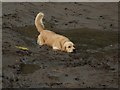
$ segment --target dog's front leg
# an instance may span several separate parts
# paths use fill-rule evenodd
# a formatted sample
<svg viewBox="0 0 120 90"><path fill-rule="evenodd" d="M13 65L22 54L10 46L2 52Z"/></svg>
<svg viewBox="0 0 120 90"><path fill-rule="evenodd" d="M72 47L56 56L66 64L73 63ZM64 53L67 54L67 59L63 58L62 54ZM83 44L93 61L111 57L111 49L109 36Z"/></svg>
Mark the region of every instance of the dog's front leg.
<svg viewBox="0 0 120 90"><path fill-rule="evenodd" d="M56 41L55 43L54 41L53 47L52 45L53 50L60 50L60 43Z"/></svg>
<svg viewBox="0 0 120 90"><path fill-rule="evenodd" d="M53 50L59 50L59 48L55 46L53 46Z"/></svg>
<svg viewBox="0 0 120 90"><path fill-rule="evenodd" d="M61 50L57 47L55 46L51 47L53 48L53 51L56 56L58 50Z"/></svg>

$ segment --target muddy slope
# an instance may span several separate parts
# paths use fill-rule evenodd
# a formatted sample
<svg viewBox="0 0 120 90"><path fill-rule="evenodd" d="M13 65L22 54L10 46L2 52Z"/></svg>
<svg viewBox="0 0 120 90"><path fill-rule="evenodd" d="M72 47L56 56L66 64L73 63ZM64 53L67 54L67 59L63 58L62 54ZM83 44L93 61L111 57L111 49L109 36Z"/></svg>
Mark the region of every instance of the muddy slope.
<svg viewBox="0 0 120 90"><path fill-rule="evenodd" d="M3 18L5 19L5 23L2 25L6 25L6 23L8 27L15 26L23 26L21 27L28 25L34 25L34 20L37 13L41 12L45 13L45 18L44 20L45 24L49 24L50 28L65 29L84 28L87 27L95 29L104 30L117 30L118 26L117 22L118 18L118 4L116 3L94 3L96 2L92 3L64 3L60 2L62 3L3 3Z"/></svg>

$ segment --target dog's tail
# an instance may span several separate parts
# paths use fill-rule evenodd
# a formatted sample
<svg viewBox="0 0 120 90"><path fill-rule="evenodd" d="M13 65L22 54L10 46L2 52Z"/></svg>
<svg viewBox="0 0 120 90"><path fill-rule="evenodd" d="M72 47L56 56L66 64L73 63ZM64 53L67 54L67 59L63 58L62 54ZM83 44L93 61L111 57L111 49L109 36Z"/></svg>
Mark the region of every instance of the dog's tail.
<svg viewBox="0 0 120 90"><path fill-rule="evenodd" d="M39 33L40 32L44 30L44 25L42 20L44 16L45 15L41 12L39 13L38 13L35 19L35 25Z"/></svg>

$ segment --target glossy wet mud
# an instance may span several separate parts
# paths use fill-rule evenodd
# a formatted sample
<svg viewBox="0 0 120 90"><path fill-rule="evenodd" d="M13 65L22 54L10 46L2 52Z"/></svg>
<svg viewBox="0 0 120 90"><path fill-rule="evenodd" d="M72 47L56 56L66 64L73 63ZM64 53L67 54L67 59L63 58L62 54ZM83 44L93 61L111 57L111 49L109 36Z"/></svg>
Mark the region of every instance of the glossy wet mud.
<svg viewBox="0 0 120 90"><path fill-rule="evenodd" d="M118 36L117 31L106 31L94 30L86 28L83 28L71 30L64 30L52 29L53 31L57 33L65 36L75 43L77 52L73 53L69 53L58 51L53 51L52 48L45 45L44 46L40 46L36 43L37 37L39 34L34 26L28 26L24 27L16 28L14 30L16 34L20 34L17 37L21 38L16 40L18 41L16 42L17 46L24 46L29 49L27 50L20 50L13 45L8 45L12 41L8 42L4 42L3 45L3 60L4 58L3 66L9 65L8 69L5 67L3 71L3 79L4 83L3 86L6 87L58 87L84 87L82 88L91 87L117 87L117 72L118 68L117 55L118 44L117 40ZM18 43L19 39L24 41L24 43ZM14 73L12 73L8 74L9 71ZM7 58L9 57L10 59Z"/></svg>
<svg viewBox="0 0 120 90"><path fill-rule="evenodd" d="M65 30L51 29L47 29L53 31L59 34L63 35L67 37L72 41L73 41L78 48L84 48L88 49L86 48L94 49L101 48L111 45L117 44L118 42L118 32L116 31L107 31L99 30L84 28L79 28L81 29ZM16 31L18 32L22 35L23 35L32 39L36 39L39 34L34 26L27 26L29 27L17 28Z"/></svg>
<svg viewBox="0 0 120 90"><path fill-rule="evenodd" d="M83 58L87 58L87 59L92 56L94 56L99 60L106 57L103 55L109 55L107 56L117 53L118 36L118 32L116 31L104 31L96 30L85 28L80 28L82 29L67 30L59 31L56 29L54 29L54 33L55 32L59 34L63 35L67 37L72 41L75 43L76 49L77 52L72 54L68 54L71 56L75 58L81 58L79 57ZM37 35L39 35L39 34L34 26L26 26L28 27L24 27L20 28L22 27L15 29L15 30L22 35L23 36L21 36L24 40L28 46L28 47L35 46L39 46L39 45L36 44ZM51 47L50 49L47 45L48 50L52 51L53 51ZM81 54L76 57L75 53L76 54ZM25 37L29 38L30 39L26 39L22 37ZM59 52L57 53L61 53L63 52ZM42 47L44 48L44 46L41 46ZM50 52L48 51L45 53Z"/></svg>

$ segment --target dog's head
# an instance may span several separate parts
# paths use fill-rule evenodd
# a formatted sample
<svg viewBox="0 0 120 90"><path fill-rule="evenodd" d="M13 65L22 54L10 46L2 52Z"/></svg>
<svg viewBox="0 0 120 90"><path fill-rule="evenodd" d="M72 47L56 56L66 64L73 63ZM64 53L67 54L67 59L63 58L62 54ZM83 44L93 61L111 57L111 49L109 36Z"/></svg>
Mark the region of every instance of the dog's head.
<svg viewBox="0 0 120 90"><path fill-rule="evenodd" d="M75 48L73 43L69 41L65 42L64 45L65 51L69 52L73 52Z"/></svg>

